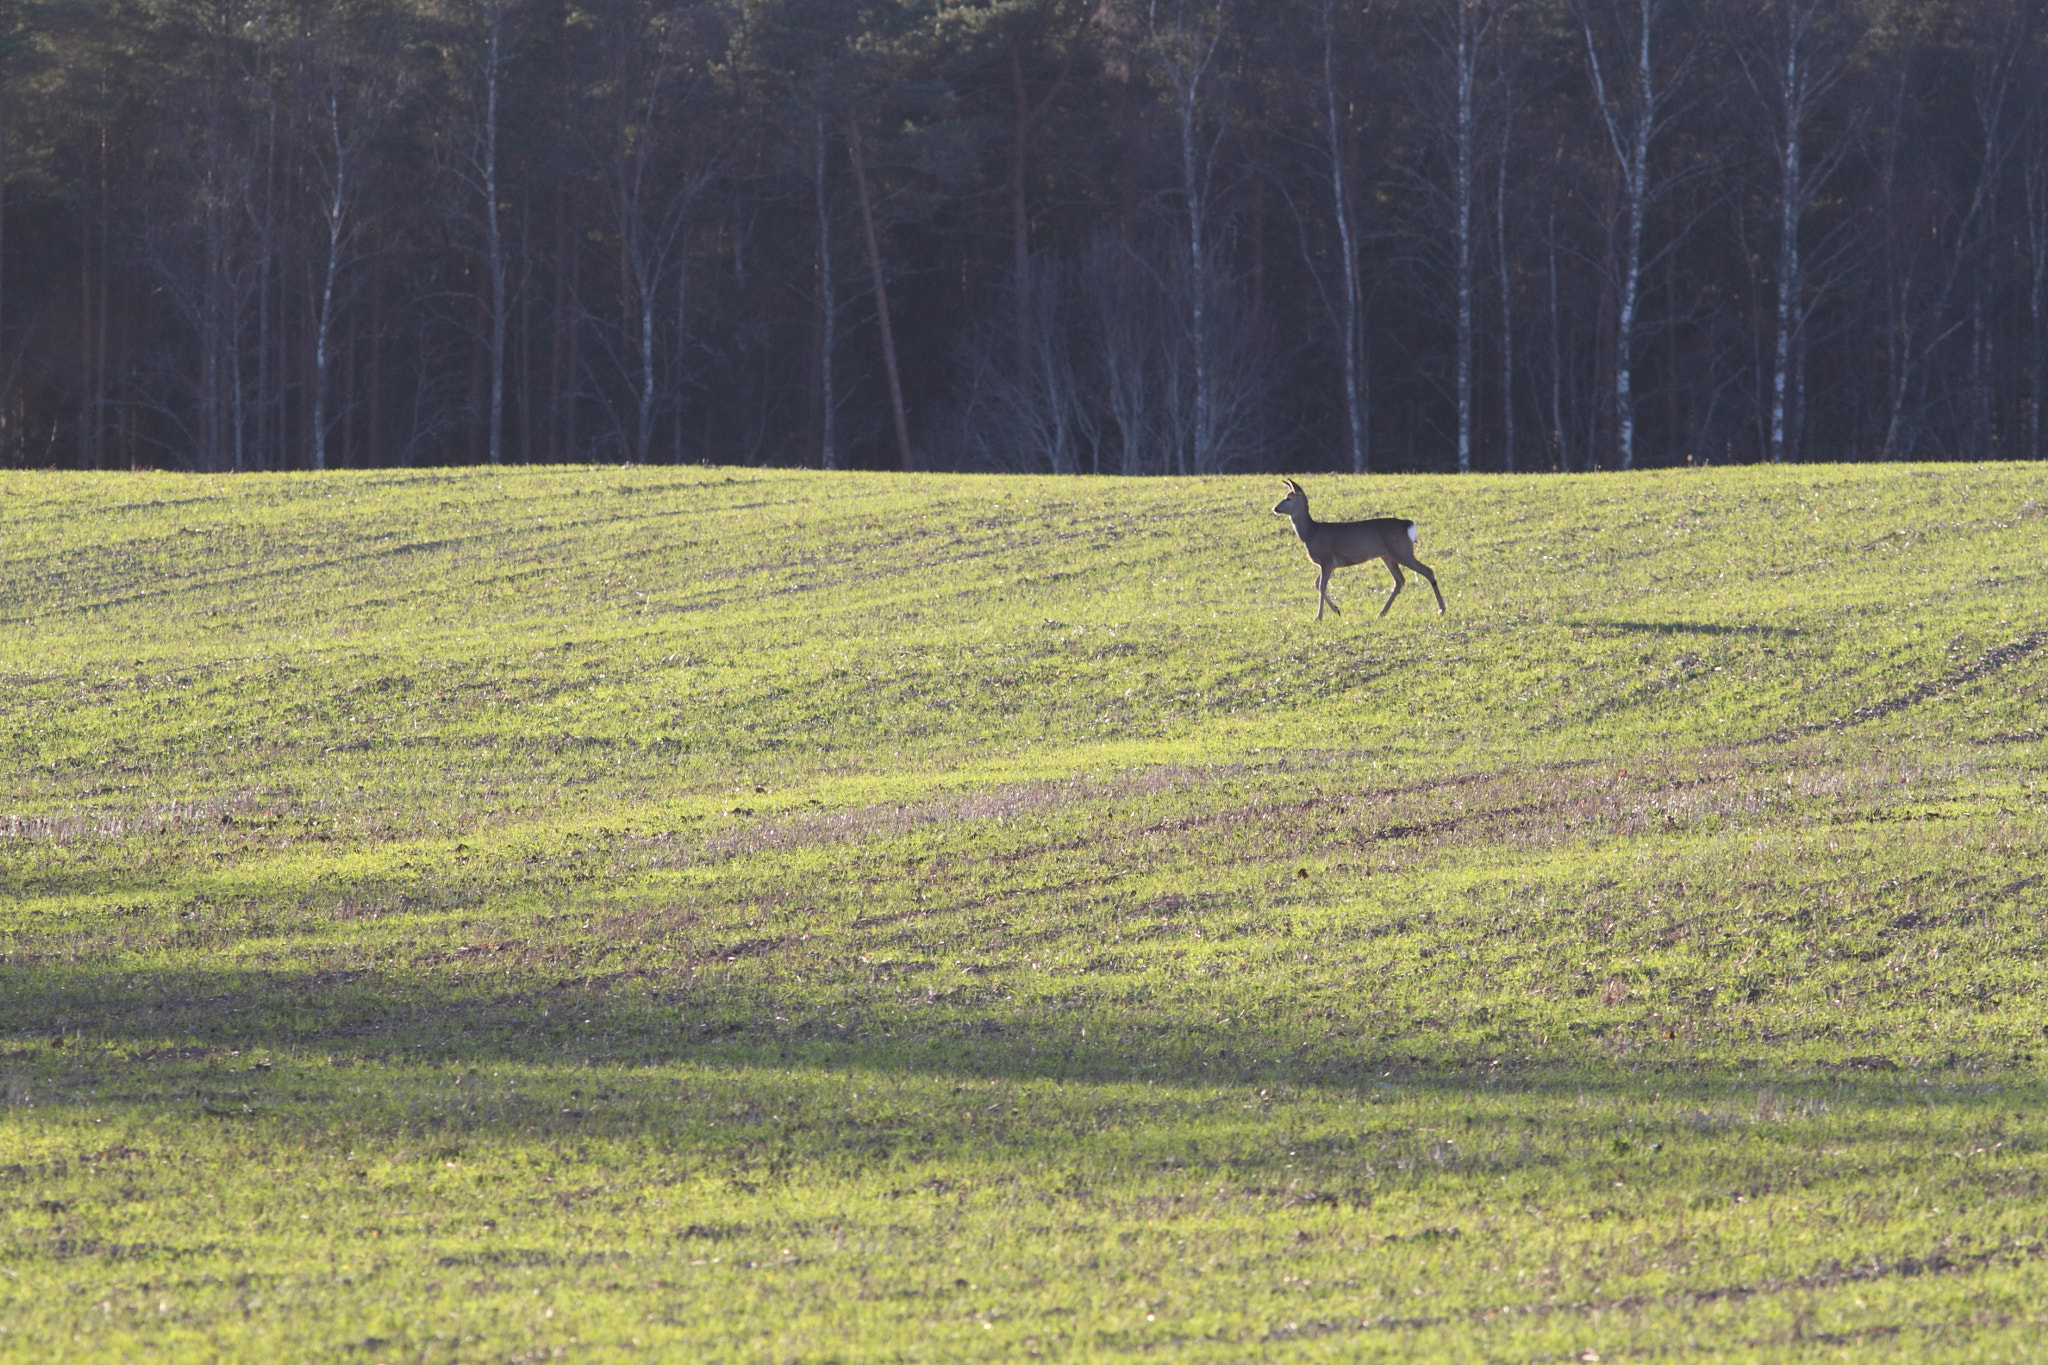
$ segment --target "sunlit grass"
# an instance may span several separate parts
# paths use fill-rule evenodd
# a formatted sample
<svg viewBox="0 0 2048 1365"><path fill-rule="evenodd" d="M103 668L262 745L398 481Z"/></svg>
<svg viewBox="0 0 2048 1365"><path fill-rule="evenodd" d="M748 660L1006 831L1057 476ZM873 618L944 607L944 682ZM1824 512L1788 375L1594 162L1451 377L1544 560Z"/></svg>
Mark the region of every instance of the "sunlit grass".
<svg viewBox="0 0 2048 1365"><path fill-rule="evenodd" d="M2034 466L1691 471L1622 478L1311 480L1318 516L1414 516L1451 613L1409 593L1377 623L1378 567L1338 575L1345 616L1314 623L1314 579L1265 479L1141 482L604 469L261 478L0 474L0 1354L11 1358L944 1360L979 1357L1252 1359L2026 1358L2041 1330L2048 1206L2043 1190L2048 532Z"/></svg>

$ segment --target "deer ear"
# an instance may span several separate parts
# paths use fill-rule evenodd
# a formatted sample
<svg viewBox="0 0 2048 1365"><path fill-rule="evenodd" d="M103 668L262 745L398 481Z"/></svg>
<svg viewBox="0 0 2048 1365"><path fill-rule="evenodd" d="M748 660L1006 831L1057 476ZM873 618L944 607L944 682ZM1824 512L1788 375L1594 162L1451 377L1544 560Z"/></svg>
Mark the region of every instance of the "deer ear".
<svg viewBox="0 0 2048 1365"><path fill-rule="evenodd" d="M1291 479L1282 479L1289 489L1295 492L1302 492L1301 486L1295 481Z"/></svg>

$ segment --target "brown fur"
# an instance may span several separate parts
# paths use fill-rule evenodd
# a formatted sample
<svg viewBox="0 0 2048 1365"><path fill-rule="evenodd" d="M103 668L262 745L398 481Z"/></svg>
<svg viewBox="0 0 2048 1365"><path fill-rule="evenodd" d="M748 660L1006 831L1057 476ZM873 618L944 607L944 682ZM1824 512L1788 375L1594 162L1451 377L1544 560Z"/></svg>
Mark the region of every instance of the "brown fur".
<svg viewBox="0 0 2048 1365"><path fill-rule="evenodd" d="M1318 567L1319 621L1325 608L1342 615L1336 604L1328 598L1327 587L1332 571L1377 559L1385 563L1394 578L1394 587L1379 615L1383 618L1404 586L1403 564L1423 576L1435 594L1440 616L1446 608L1434 573L1415 556L1413 522L1400 518L1382 518L1352 522L1317 522L1311 517L1305 492L1297 482L1285 479L1290 492L1272 509L1275 514L1290 517L1311 561Z"/></svg>

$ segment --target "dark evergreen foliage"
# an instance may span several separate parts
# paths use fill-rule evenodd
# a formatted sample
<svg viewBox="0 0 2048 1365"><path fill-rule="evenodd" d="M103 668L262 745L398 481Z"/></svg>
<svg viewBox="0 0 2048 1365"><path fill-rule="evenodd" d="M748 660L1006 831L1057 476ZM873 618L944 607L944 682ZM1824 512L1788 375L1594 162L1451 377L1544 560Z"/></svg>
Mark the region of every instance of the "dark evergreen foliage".
<svg viewBox="0 0 2048 1365"><path fill-rule="evenodd" d="M3 0L0 19L0 465L217 469L594 460L1125 472L1458 468L1521 470L1736 461L2040 458L2048 292L2048 26L2031 0L921 0Z"/></svg>

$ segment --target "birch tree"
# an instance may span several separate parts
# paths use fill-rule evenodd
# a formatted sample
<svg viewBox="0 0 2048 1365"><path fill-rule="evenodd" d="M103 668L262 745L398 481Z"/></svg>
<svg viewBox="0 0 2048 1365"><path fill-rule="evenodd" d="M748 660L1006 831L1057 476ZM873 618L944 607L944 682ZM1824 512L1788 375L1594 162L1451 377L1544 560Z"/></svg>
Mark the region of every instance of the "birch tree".
<svg viewBox="0 0 2048 1365"><path fill-rule="evenodd" d="M1474 423L1474 361L1477 297L1477 213L1483 144L1490 141L1482 122L1492 111L1480 77L1483 68L1492 64L1491 46L1498 10L1495 0L1438 0L1424 23L1425 37L1436 58L1436 70L1425 74L1423 102L1425 119L1441 152L1443 181L1430 181L1431 197L1442 205L1449 237L1451 305L1454 328L1454 404L1456 469L1471 472Z"/></svg>
<svg viewBox="0 0 2048 1365"><path fill-rule="evenodd" d="M2048 319L2048 99L2037 84L2028 118L2023 167L2023 190L2026 262L2027 336L2026 383L2027 392L2025 453L2031 460L2044 458L2044 386L2048 386Z"/></svg>
<svg viewBox="0 0 2048 1365"><path fill-rule="evenodd" d="M456 54L458 83L468 90L467 127L458 134L462 144L454 152L451 168L467 199L456 211L466 239L464 245L481 268L485 283L481 343L485 350L487 457L492 466L503 462L507 327L509 320L509 261L502 218L504 210L501 153L503 107L510 56L508 41L509 14L507 0L470 0Z"/></svg>
<svg viewBox="0 0 2048 1365"><path fill-rule="evenodd" d="M1633 469L1636 456L1636 396L1634 388L1634 349L1639 327L1647 218L1654 202L1669 185L1669 178L1652 174L1651 150L1670 123L1685 64L1677 61L1669 71L1659 67L1658 32L1666 16L1667 0L1571 0L1584 42L1594 99L1593 112L1613 166L1621 222L1609 225L1610 264L1615 292L1611 394L1616 424L1616 459L1621 470Z"/></svg>
<svg viewBox="0 0 2048 1365"><path fill-rule="evenodd" d="M1171 469L1169 462L1178 452L1164 451L1157 412L1162 402L1156 358L1161 350L1158 322L1161 309L1153 279L1139 266L1129 246L1113 229L1103 228L1092 236L1081 264L1081 280L1103 408L1115 433L1107 467L1126 477Z"/></svg>
<svg viewBox="0 0 2048 1365"><path fill-rule="evenodd" d="M531 0L358 1L324 8L278 0L155 0L131 6L0 0L0 461L264 469L373 460L681 459L1091 470L1641 467L1698 457L1771 459L2048 455L2048 79L2039 0L1286 0ZM359 103L379 80L405 98L387 118ZM329 85L327 43L352 74Z"/></svg>
<svg viewBox="0 0 2048 1365"><path fill-rule="evenodd" d="M1499 139L1496 157L1494 195L1494 240L1498 279L1500 375L1503 470L1512 473L1516 468L1516 438L1514 314L1514 276L1508 222L1508 188L1514 128L1514 86L1508 63L1500 58L1497 50L1498 131Z"/></svg>
<svg viewBox="0 0 2048 1365"><path fill-rule="evenodd" d="M817 285L819 316L819 367L822 411L821 424L820 468L835 471L839 466L836 426L839 399L835 383L834 356L838 339L838 292L834 278L832 216L828 188L828 154L830 145L825 115L821 106L814 119L814 197L817 261Z"/></svg>
<svg viewBox="0 0 2048 1365"><path fill-rule="evenodd" d="M2000 179L2016 143L2009 116L2027 33L2016 21L1997 25L1981 39L1972 63L1968 106L1977 126L1969 131L1972 169L1965 178L1951 178L1945 165L1918 173L1907 164L1919 148L1908 145L1909 119L1915 107L1912 66L1903 63L1888 103L1889 117L1879 166L1887 373L1884 436L1879 458L1887 461L1904 458L1916 447L1935 355L1981 313L1955 307L1958 294L1978 287L1970 268L1981 263L1994 239L1994 213ZM1982 360L1973 353L1973 371Z"/></svg>
<svg viewBox="0 0 2048 1365"><path fill-rule="evenodd" d="M1163 85L1176 141L1179 174L1176 189L1183 208L1184 292L1191 377L1192 421L1183 458L1194 472L1212 472L1221 463L1216 431L1217 401L1212 332L1215 282L1210 236L1217 157L1229 121L1222 107L1218 56L1226 33L1222 6L1186 0L1163 10L1158 0L1150 0L1146 24L1147 43Z"/></svg>
<svg viewBox="0 0 2048 1365"><path fill-rule="evenodd" d="M1362 397L1362 288L1359 268L1356 215L1348 168L1349 156L1345 135L1344 100L1340 98L1336 69L1335 0L1318 0L1317 14L1321 51L1321 115L1332 221L1339 241L1339 315L1342 403L1346 424L1348 463L1353 474L1366 473L1369 467L1369 440Z"/></svg>
<svg viewBox="0 0 2048 1365"><path fill-rule="evenodd" d="M684 5L651 12L634 3L614 7L611 34L615 119L607 176L626 300L624 368L629 372L635 407L628 437L635 463L650 461L664 374L660 345L665 331L678 358L686 345L687 229L690 214L715 175L716 160L690 135L696 89L706 78L706 54L693 24L700 16ZM676 303L669 328L662 328L663 299L673 281Z"/></svg>
<svg viewBox="0 0 2048 1365"><path fill-rule="evenodd" d="M1815 152L1807 145L1817 110L1848 69L1855 38L1844 25L1827 23L1839 7L1828 0L1769 0L1735 38L1735 50L1752 91L1767 112L1772 156L1777 168L1778 246L1772 326L1768 457L1775 464L1794 454L1788 415L1803 406L1794 384L1800 372L1795 351L1816 303L1807 292L1800 236L1809 208L1852 144L1845 134Z"/></svg>
<svg viewBox="0 0 2048 1365"><path fill-rule="evenodd" d="M317 133L311 156L323 250L313 328L314 371L312 378L312 467L317 470L329 467L330 383L337 312L345 300L340 292L344 273L357 261L363 225L364 159L366 148L398 96L390 74L396 67L372 59L372 69L365 69L343 50L344 37L331 31L320 36L316 67L321 80L313 113Z"/></svg>
<svg viewBox="0 0 2048 1365"><path fill-rule="evenodd" d="M859 114L849 114L846 123L849 158L854 174L878 326L882 346L889 403L900 467L905 470L915 467L887 290L887 273L883 260L877 223L876 188L868 172Z"/></svg>
<svg viewBox="0 0 2048 1365"><path fill-rule="evenodd" d="M181 140L169 149L182 183L146 204L141 242L148 271L163 287L175 319L189 337L191 349L180 354L175 380L150 405L163 427L157 439L177 450L178 460L203 470L242 469L244 459L237 396L240 321L248 263L243 214L254 172L254 140L239 94L242 72L237 34L241 19L232 0L211 0L196 16L191 68L176 89L174 129Z"/></svg>

